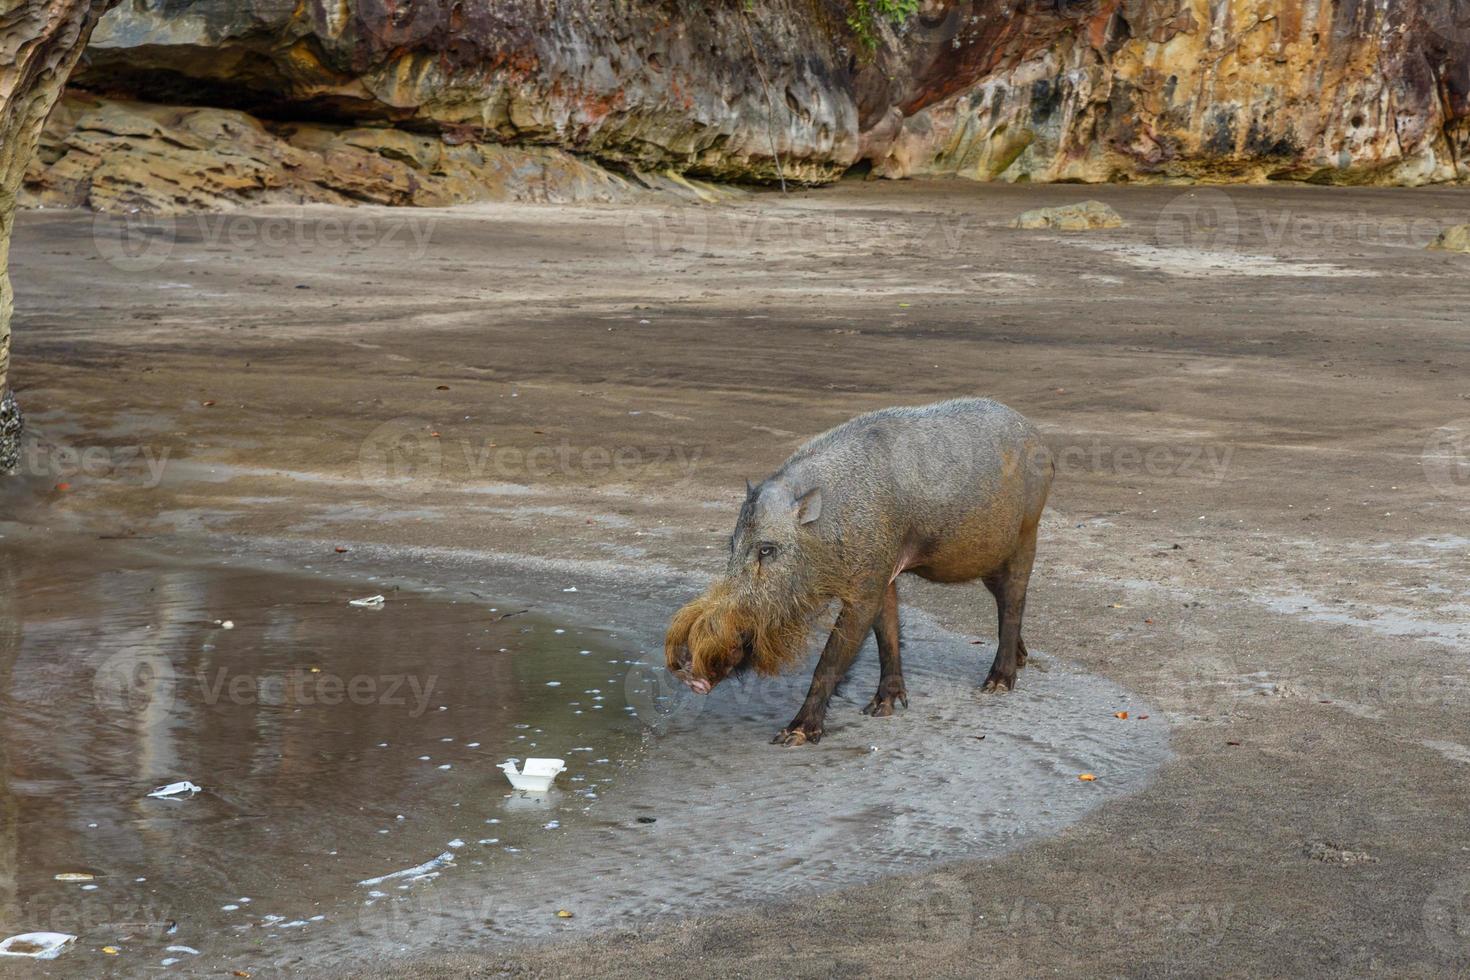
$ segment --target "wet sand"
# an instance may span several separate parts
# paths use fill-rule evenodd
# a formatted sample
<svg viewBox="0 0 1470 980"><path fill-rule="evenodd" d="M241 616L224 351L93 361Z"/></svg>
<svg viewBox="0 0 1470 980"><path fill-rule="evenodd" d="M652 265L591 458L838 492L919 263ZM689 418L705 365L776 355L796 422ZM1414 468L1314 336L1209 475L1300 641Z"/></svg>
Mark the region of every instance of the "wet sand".
<svg viewBox="0 0 1470 980"><path fill-rule="evenodd" d="M970 645L918 614L911 618L909 681L926 692L907 724L850 725L830 751L781 757L764 739L772 716L801 701L803 678L744 679L705 699L672 685L656 653L662 608L643 602L631 617L614 581L583 575L575 592L518 578L465 580L439 569L431 585L371 564L234 554L223 560L141 542L35 541L9 526L6 540L17 561L5 617L22 628L10 650L0 732L11 774L0 795L14 812L14 885L6 896L6 925L77 935L59 970L150 976L161 966L189 974L367 969L389 955L557 937L829 890L922 864L1004 852L1073 823L1107 800L1144 787L1169 755L1164 724L1119 724L1113 711L1140 702L1123 688L1038 653L1029 688L983 714L975 711ZM564 758L568 770L546 795L511 790L497 764L529 757ZM864 692L849 684L833 711L856 716ZM186 780L199 789L160 800L149 793ZM1095 787L1074 778L1086 768L1107 777ZM868 650L856 672L876 673L876 651ZM485 595L489 583L516 594L511 602ZM352 606L362 592L383 597L380 606ZM873 784L903 788L892 796L873 797Z"/></svg>
<svg viewBox="0 0 1470 980"><path fill-rule="evenodd" d="M32 555L35 529L66 545L62 576L80 583L134 547L198 561L264 562L498 597L495 585L514 582L548 617L569 616L568 587L591 588L596 621L658 632L655 619L717 571L744 477L767 473L804 437L864 409L978 392L1005 400L1041 423L1063 461L1028 610L1028 636L1054 670L1023 675L1019 706L1091 674L1129 721L1078 708L1073 735L1099 722L1159 726L1174 758L1066 829L999 856L924 871L922 858L860 886L823 867L797 902L764 897L694 919L596 923L622 927L512 952L454 924L375 967L383 975L763 973L1282 974L1383 971L1428 977L1470 967L1467 676L1464 434L1470 426L1467 258L1417 248L1464 210L1458 191L1011 187L870 184L711 208L481 208L449 212L279 212L132 229L78 214L25 214L15 238L17 388L37 443L3 497L10 546ZM686 737L750 738L750 756L821 782L824 753L840 771L876 724L919 742L1003 729L1012 706L973 696L973 720L955 712L990 656L981 644L966 679L950 640L907 714L873 723L855 711L872 679L861 665L826 740L787 756L764 744L796 703L734 703L730 717L676 718ZM993 611L980 589L905 583L911 632L992 641ZM1086 235L1017 232L1003 226L1022 209L1087 197L1112 202L1130 226ZM833 834L829 848L861 854L863 833L773 815L766 839ZM880 808L906 793L890 773L864 787ZM1075 776L1057 772L1055 802L1079 791ZM984 778L1004 781L1006 756L995 752Z"/></svg>

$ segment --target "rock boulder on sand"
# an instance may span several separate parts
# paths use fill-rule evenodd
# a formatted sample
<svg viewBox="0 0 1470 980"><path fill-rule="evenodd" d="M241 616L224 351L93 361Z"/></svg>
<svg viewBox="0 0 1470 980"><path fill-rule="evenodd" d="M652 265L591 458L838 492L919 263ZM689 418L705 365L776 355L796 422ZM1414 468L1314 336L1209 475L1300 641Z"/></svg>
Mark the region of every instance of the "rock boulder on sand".
<svg viewBox="0 0 1470 980"><path fill-rule="evenodd" d="M1046 229L1066 231L1081 231L1122 227L1124 223L1120 215L1109 205L1093 200L1079 203L1053 207L1044 207L1025 212L1012 223L1012 227L1022 229Z"/></svg>

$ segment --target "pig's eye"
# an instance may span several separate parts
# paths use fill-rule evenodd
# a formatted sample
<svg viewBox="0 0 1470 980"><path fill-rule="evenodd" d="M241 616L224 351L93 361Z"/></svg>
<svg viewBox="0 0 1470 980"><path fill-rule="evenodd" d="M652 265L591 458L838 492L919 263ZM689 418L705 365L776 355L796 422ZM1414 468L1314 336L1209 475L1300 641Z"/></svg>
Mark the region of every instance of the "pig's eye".
<svg viewBox="0 0 1470 980"><path fill-rule="evenodd" d="M767 543L759 545L757 550L758 558L762 560L768 559L774 556L777 550L775 545Z"/></svg>

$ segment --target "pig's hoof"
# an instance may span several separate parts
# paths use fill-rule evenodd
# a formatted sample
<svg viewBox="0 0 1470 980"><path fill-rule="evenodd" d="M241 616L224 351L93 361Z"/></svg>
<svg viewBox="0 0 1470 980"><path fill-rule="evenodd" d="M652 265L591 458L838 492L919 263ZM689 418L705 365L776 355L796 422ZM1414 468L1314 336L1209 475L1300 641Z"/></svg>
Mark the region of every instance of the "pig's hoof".
<svg viewBox="0 0 1470 980"><path fill-rule="evenodd" d="M984 693L1008 693L1014 689L1016 679L1014 674L1008 677L993 669L981 688Z"/></svg>
<svg viewBox="0 0 1470 980"><path fill-rule="evenodd" d="M873 697L867 706L862 709L863 713L872 717L888 717L894 715L896 704L901 704L904 708L908 708L908 700L906 692L900 684L896 690L881 689Z"/></svg>
<svg viewBox="0 0 1470 980"><path fill-rule="evenodd" d="M823 733L822 727L805 723L794 722L772 739L772 744L777 744L789 747L795 747L810 743L815 744L820 741Z"/></svg>

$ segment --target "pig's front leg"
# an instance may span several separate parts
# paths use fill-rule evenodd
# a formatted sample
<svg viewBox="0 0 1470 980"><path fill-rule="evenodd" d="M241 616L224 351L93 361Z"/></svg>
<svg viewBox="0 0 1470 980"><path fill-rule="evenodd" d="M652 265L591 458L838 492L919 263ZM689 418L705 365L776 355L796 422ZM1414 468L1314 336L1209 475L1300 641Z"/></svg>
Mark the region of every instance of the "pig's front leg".
<svg viewBox="0 0 1470 980"><path fill-rule="evenodd" d="M827 705L835 688L850 667L875 620L881 604L881 592L878 599L859 604L844 602L814 674L808 694L794 720L772 739L772 743L791 747L821 740Z"/></svg>

